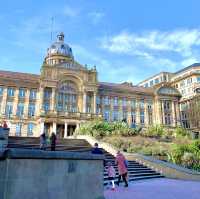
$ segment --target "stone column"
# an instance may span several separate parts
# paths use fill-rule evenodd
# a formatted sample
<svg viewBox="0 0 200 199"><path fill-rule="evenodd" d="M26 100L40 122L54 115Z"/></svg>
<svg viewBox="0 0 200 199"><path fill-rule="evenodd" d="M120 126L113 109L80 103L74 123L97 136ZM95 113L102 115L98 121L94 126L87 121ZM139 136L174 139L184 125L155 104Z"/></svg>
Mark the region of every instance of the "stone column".
<svg viewBox="0 0 200 199"><path fill-rule="evenodd" d="M43 110L43 103L44 99L43 101L44 97L44 88L42 87L40 87L39 92L39 97L40 95L39 100L40 105L38 106L40 107L39 112L42 110Z"/></svg>
<svg viewBox="0 0 200 199"><path fill-rule="evenodd" d="M56 92L56 88L52 88L52 93L51 106L51 111L55 111L55 100Z"/></svg>
<svg viewBox="0 0 200 199"><path fill-rule="evenodd" d="M57 126L56 122L53 122L53 131L56 135L57 131Z"/></svg>
<svg viewBox="0 0 200 199"><path fill-rule="evenodd" d="M65 123L64 136L64 138L67 138L67 133L68 125L66 121Z"/></svg>
<svg viewBox="0 0 200 199"><path fill-rule="evenodd" d="M149 121L148 108L148 104L146 100L144 102L144 122L145 126L148 126L149 125Z"/></svg>
<svg viewBox="0 0 200 199"><path fill-rule="evenodd" d="M26 95L24 103L24 117L28 117L28 113L29 101L30 94L30 90L28 88Z"/></svg>
<svg viewBox="0 0 200 199"><path fill-rule="evenodd" d="M83 96L83 113L86 113L86 101L87 95L84 91Z"/></svg>
<svg viewBox="0 0 200 199"><path fill-rule="evenodd" d="M165 125L165 113L164 109L165 111L164 106L164 101L162 99L161 103L162 107L161 111L162 115L162 124Z"/></svg>
<svg viewBox="0 0 200 199"><path fill-rule="evenodd" d="M176 126L177 122L176 117L176 107L174 106L176 106L174 101L172 99L171 107L172 105L172 126Z"/></svg>
<svg viewBox="0 0 200 199"><path fill-rule="evenodd" d="M176 110L175 108L177 120L177 125L179 125L180 127L181 123L180 112L180 103L179 105L178 101L176 101Z"/></svg>
<svg viewBox="0 0 200 199"><path fill-rule="evenodd" d="M3 93L3 95L1 105L1 110L0 110L3 116L4 113L5 115L5 111L7 99L7 88L4 88Z"/></svg>
<svg viewBox="0 0 200 199"><path fill-rule="evenodd" d="M15 116L17 114L17 110L19 95L18 97L19 93L19 89L17 88L15 91L13 105L13 114L11 114Z"/></svg>
<svg viewBox="0 0 200 199"><path fill-rule="evenodd" d="M140 123L140 100L138 99L136 99L136 107L135 111L136 117L136 125L139 125Z"/></svg>
<svg viewBox="0 0 200 199"><path fill-rule="evenodd" d="M130 127L131 125L131 118L132 120L131 115L131 103L130 99L127 99L127 111L128 113L127 118L127 122L129 125Z"/></svg>
<svg viewBox="0 0 200 199"><path fill-rule="evenodd" d="M43 132L44 134L44 121L41 121L40 124L40 136Z"/></svg>
<svg viewBox="0 0 200 199"><path fill-rule="evenodd" d="M93 113L96 114L96 92L94 92L93 101Z"/></svg>

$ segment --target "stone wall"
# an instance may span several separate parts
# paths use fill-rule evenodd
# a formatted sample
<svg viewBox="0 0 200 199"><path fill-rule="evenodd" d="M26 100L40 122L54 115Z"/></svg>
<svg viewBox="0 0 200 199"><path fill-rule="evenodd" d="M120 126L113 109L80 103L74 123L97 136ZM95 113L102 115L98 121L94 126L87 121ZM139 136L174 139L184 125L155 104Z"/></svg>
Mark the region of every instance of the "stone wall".
<svg viewBox="0 0 200 199"><path fill-rule="evenodd" d="M103 199L103 157L100 155L93 155L89 153L55 152L50 152L30 150L8 150L0 153L0 169L4 172L0 172L0 199L17 199L21 198L28 199L94 199Z"/></svg>

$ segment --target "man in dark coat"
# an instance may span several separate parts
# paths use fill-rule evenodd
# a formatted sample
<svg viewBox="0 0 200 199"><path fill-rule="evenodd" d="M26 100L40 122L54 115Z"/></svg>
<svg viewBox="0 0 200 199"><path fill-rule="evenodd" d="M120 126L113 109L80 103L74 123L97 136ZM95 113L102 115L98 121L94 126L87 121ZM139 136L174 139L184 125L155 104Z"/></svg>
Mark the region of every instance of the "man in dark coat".
<svg viewBox="0 0 200 199"><path fill-rule="evenodd" d="M55 151L56 143L57 138L55 133L53 132L50 138L51 146L51 151Z"/></svg>

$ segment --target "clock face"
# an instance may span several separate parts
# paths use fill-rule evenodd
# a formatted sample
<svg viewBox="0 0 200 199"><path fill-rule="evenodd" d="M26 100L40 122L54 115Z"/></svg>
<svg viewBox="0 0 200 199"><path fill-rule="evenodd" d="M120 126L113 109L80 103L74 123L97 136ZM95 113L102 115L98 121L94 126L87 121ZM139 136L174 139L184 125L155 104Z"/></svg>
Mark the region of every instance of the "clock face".
<svg viewBox="0 0 200 199"><path fill-rule="evenodd" d="M200 93L200 88L197 88L195 89L196 93Z"/></svg>

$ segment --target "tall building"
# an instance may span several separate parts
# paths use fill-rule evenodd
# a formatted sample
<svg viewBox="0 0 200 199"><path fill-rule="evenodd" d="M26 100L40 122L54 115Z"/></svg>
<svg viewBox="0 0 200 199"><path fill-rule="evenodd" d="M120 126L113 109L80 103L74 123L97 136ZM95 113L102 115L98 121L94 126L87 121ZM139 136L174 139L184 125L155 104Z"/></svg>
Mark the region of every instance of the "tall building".
<svg viewBox="0 0 200 199"><path fill-rule="evenodd" d="M164 72L162 72L147 79L139 83L138 86L151 87L155 87L153 86L158 85L164 82L168 82L169 84L175 88L180 92L182 97L181 98L179 102L180 106L181 122L182 126L186 128L190 128L189 116L188 111L190 109L189 105L196 95L199 93L195 91L199 88L200 88L200 63L195 63L178 71L174 73Z"/></svg>
<svg viewBox="0 0 200 199"><path fill-rule="evenodd" d="M79 127L80 123L98 118L101 118L107 121L125 121L131 126L140 125L146 127L153 124L161 124L173 127L180 123L179 102L181 96L179 91L166 81L151 88L149 87L135 86L130 83L125 82L120 84L103 82L98 81L98 77L96 67L90 69L78 63L74 58L72 50L70 46L64 43L64 34L62 33L57 36L57 40L47 49L47 53L42 66L40 75L6 71L0 71L0 118L7 121L11 130L9 135L22 136L38 136L43 132L47 133L56 132L59 137L66 137L72 135L75 129Z"/></svg>

